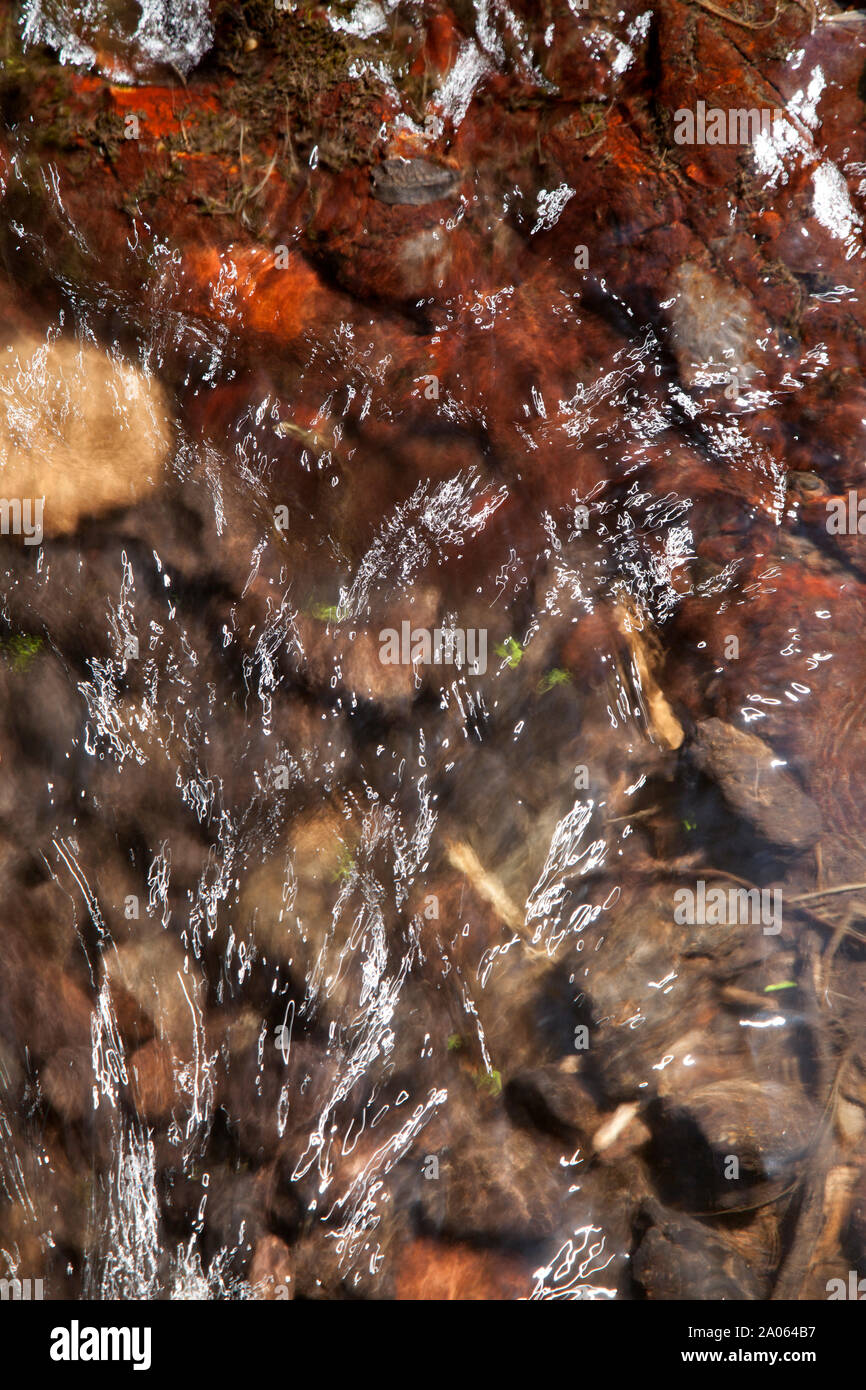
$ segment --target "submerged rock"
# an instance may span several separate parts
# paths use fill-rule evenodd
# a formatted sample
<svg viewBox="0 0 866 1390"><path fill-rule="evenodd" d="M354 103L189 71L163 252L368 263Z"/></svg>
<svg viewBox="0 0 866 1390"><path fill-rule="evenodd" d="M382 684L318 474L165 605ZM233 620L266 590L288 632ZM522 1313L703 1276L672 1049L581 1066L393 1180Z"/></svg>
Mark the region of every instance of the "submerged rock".
<svg viewBox="0 0 866 1390"><path fill-rule="evenodd" d="M521 1133L496 1133L496 1126L489 1125L455 1142L441 1168L439 1181L420 1184L420 1210L424 1227L452 1238L473 1241L531 1242L546 1238L557 1228L564 1191L554 1166L544 1160L544 1150Z"/></svg>
<svg viewBox="0 0 866 1390"><path fill-rule="evenodd" d="M133 1097L139 1114L150 1123L158 1123L170 1115L175 1099L175 1080L171 1049L161 1040L154 1038L135 1051L130 1058L130 1080Z"/></svg>
<svg viewBox="0 0 866 1390"><path fill-rule="evenodd" d="M520 1123L528 1124L565 1141L575 1140L579 1135L586 1142L602 1122L599 1111L585 1088L574 1075L562 1070L561 1066L549 1065L519 1072L509 1080L506 1090L506 1103L513 1118Z"/></svg>
<svg viewBox="0 0 866 1390"><path fill-rule="evenodd" d="M294 1297L293 1278L294 1271L290 1248L275 1235L267 1234L257 1241L248 1274L248 1280L255 1290L258 1298L265 1300L282 1301Z"/></svg>
<svg viewBox="0 0 866 1390"><path fill-rule="evenodd" d="M773 843L793 849L804 849L814 844L821 834L822 822L818 807L803 791L770 746L761 739L717 718L711 718L698 725L691 748L692 759L701 770L716 783L729 807Z"/></svg>
<svg viewBox="0 0 866 1390"><path fill-rule="evenodd" d="M454 193L461 182L460 171L421 158L409 159L398 157L384 160L372 170L374 196L387 203L418 206L437 201Z"/></svg>
<svg viewBox="0 0 866 1390"><path fill-rule="evenodd" d="M145 937L125 944L107 956L105 964L106 975L113 989L118 983L153 1021L160 1036L182 1059L192 1056L201 1014L199 1001L200 981L188 965L183 949L173 937L163 934Z"/></svg>
<svg viewBox="0 0 866 1390"><path fill-rule="evenodd" d="M664 1209L658 1203L647 1203L642 1213L643 1219L650 1218L652 1222L641 1238L632 1260L633 1277L644 1297L651 1301L676 1300L750 1301L765 1297L766 1283L759 1270L755 1269L719 1235L698 1221Z"/></svg>
<svg viewBox="0 0 866 1390"><path fill-rule="evenodd" d="M829 489L824 481L815 473L809 470L795 470L788 473L786 481L788 493L793 495L793 500L811 500L828 495Z"/></svg>
<svg viewBox="0 0 866 1390"><path fill-rule="evenodd" d="M160 487L172 440L163 388L105 352L23 335L13 314L0 358L0 492L45 498L45 534L59 537L28 579L10 563L3 603L0 865L6 872L0 1070L22 1095L9 1130L39 1205L48 1278L116 1256L134 1267L125 1202L131 1190L158 1222L161 1268L179 1241L194 1260L244 1276L244 1297L762 1297L789 1233L777 1198L815 1166L811 1101L781 1077L809 1076L840 1049L864 983L856 934L827 950L814 998L802 958L753 926L676 919L674 890L768 841L799 849L820 833L819 816L769 743L709 719L690 743L702 777L696 811L679 756L692 720L741 708L748 690L775 696L771 738L809 782L825 813L824 879L837 887L863 877L832 854L860 825L857 742L820 742L860 728L861 581L792 529L823 526L823 478L840 496L855 476L863 439L860 260L812 218L812 171L763 189L751 178L748 151L664 147L664 118L692 98L693 76L733 95L719 18L664 0L650 17L633 4L600 18L512 0L513 17L459 9L466 32L503 40L495 76L448 16L432 17L419 54L423 6L383 27L397 63L389 90L367 75L343 81L349 55L322 12L276 11L270 1L219 10L214 61L182 92L123 88L46 65L43 53L9 65L7 126L0 139L4 268L61 299L90 343L123 335L172 384L181 442L169 484ZM94 986L105 972L126 1054L125 1113L154 1129L154 1186L148 1175L149 1146L120 1150L111 1161L110 1107L92 1108ZM381 630L449 621L489 635L482 677L381 662ZM369 169L411 62L426 158L389 158ZM132 575L140 655L119 661L111 623L125 556ZM164 0L52 5L52 14L117 16L116 32L152 22ZM769 356L789 381L762 409L731 411ZM865 158L854 105L852 120L824 119L824 139L853 142L840 168ZM21 1203L0 1209L0 1247L28 1256ZM121 1174L98 1184L117 1219L95 1242L89 1174ZM833 611L833 663L798 667ZM737 27L737 66L780 30ZM720 665L721 635L731 625L744 642L741 662ZM862 1109L838 1106L853 1164ZM811 887L805 858L791 864L785 888ZM778 22L791 37L808 18L790 6ZM423 151L404 123L389 148ZM816 704L781 697L797 675ZM848 1232L863 1250L860 1188ZM99 65L116 72L121 46L106 42ZM148 910L128 917L122 906L150 888ZM200 1117L198 1152L176 1141ZM96 902L118 948L94 933ZM182 0L176 14L205 13L204 0Z"/></svg>
<svg viewBox="0 0 866 1390"><path fill-rule="evenodd" d="M724 382L746 386L755 373L757 356L756 341L761 335L754 311L748 298L729 283L699 264L683 263L671 278L670 287L677 299L671 311L671 340L681 380L689 389Z"/></svg>
<svg viewBox="0 0 866 1390"><path fill-rule="evenodd" d="M83 1048L63 1048L51 1057L41 1074L41 1083L46 1096L51 1104L66 1121L81 1120L92 1106L93 1073L90 1049Z"/></svg>
<svg viewBox="0 0 866 1390"><path fill-rule="evenodd" d="M719 1209L734 1209L747 1204L758 1185L781 1185L791 1179L815 1137L816 1119L812 1105L802 1091L778 1082L735 1078L706 1084L677 1102L663 1101L650 1108L650 1120L654 1133L653 1161L658 1177L675 1204L702 1210L709 1205Z"/></svg>
<svg viewBox="0 0 866 1390"><path fill-rule="evenodd" d="M160 384L121 358L63 339L47 342L34 336L16 339L0 353L0 489L5 498L22 501L25 543L39 544L42 529L49 536L73 532L82 519L134 504L154 489L163 476L171 440L168 403Z"/></svg>

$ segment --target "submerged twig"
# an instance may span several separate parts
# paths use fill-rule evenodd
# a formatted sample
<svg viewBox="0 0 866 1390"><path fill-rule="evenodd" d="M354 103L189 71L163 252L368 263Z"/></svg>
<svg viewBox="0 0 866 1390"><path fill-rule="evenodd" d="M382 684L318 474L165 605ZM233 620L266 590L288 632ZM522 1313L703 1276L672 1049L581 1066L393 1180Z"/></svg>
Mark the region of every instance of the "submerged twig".
<svg viewBox="0 0 866 1390"><path fill-rule="evenodd" d="M529 954L541 957L546 953L536 945L526 925L524 915L510 897L502 884L485 869L472 847L465 840L448 840L445 845L447 859L452 868L466 877L478 895L492 907L506 925L521 938Z"/></svg>
<svg viewBox="0 0 866 1390"><path fill-rule="evenodd" d="M802 1197L789 1249L780 1266L771 1295L772 1301L786 1301L797 1298L803 1289L810 1272L823 1251L832 1246L840 1231L849 1203L857 1170L832 1161L840 1155L833 1133L833 1115L843 1072L851 1056L850 1047L839 1058L824 1106L821 1120L810 1150L809 1177L805 1174L801 1181Z"/></svg>
<svg viewBox="0 0 866 1390"><path fill-rule="evenodd" d="M790 904L797 904L829 896L851 892L866 891L866 883L862 882L854 884L839 885L803 894L789 900Z"/></svg>
<svg viewBox="0 0 866 1390"><path fill-rule="evenodd" d="M756 22L734 15L721 6L716 5L710 0L692 0L692 2L708 12L726 21L751 30L759 30L771 27L777 22L779 15L779 7L777 6L772 18L767 21Z"/></svg>

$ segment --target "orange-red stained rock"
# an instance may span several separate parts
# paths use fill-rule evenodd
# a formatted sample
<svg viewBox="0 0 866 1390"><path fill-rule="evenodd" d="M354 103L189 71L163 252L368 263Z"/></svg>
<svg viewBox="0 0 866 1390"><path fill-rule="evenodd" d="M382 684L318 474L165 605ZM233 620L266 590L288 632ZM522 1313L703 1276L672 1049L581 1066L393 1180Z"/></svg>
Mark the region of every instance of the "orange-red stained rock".
<svg viewBox="0 0 866 1390"><path fill-rule="evenodd" d="M324 326L338 318L340 305L308 262L296 252L286 252L286 269L277 266L277 252L260 247L230 245L221 252L214 246L191 249L184 258L183 268L191 289L191 305L197 313L228 323L238 332L248 331L278 337L286 344L300 339L309 327L320 333Z"/></svg>
<svg viewBox="0 0 866 1390"><path fill-rule="evenodd" d="M526 1262L516 1257L491 1250L479 1250L464 1244L443 1244L419 1238L406 1249L398 1263L396 1273L397 1299L408 1301L504 1301L525 1298L532 1289L531 1271Z"/></svg>
<svg viewBox="0 0 866 1390"><path fill-rule="evenodd" d="M413 62L410 70L415 76L430 70L443 76L452 67L464 37L461 33L452 17L447 13L439 13L430 19L422 47L420 52Z"/></svg>

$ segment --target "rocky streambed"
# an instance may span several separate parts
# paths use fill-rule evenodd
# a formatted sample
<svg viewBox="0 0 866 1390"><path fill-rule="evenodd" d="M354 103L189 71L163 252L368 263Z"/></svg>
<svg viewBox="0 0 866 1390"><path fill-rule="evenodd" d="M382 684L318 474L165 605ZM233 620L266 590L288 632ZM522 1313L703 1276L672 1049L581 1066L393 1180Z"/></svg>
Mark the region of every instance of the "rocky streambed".
<svg viewBox="0 0 866 1390"><path fill-rule="evenodd" d="M50 1298L819 1300L866 1271L866 812L862 544L866 16L826 2L716 4L703 0L381 3L42 4L4 5L0 30L0 522L0 1277L41 1279Z"/></svg>

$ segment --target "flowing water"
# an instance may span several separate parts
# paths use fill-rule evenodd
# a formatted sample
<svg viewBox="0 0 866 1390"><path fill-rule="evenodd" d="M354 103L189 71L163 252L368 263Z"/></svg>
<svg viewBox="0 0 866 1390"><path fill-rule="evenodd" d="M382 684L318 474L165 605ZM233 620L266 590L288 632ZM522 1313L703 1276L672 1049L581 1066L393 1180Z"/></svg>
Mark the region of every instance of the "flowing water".
<svg viewBox="0 0 866 1390"><path fill-rule="evenodd" d="M790 5L728 21L710 3L646 2L243 4L31 0L2 7L0 454L0 690L0 1276L43 1279L50 1298L717 1299L819 1298L864 1261L866 1118L862 627L865 593L855 494L862 471L866 28L857 12ZM677 142L674 114L698 104L759 111L750 142Z"/></svg>

